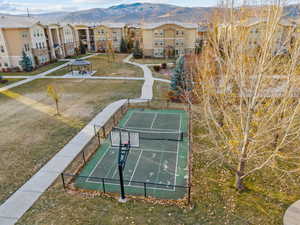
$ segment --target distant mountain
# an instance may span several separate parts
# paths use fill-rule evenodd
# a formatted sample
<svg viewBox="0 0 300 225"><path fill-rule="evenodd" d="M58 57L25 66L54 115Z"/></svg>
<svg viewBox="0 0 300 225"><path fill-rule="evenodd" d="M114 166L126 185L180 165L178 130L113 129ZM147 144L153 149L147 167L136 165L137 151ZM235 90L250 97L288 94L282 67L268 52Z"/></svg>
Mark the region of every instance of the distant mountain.
<svg viewBox="0 0 300 225"><path fill-rule="evenodd" d="M290 5L285 7L285 11L284 13L286 17L295 18L299 18L300 16L300 4L292 4L294 5Z"/></svg>
<svg viewBox="0 0 300 225"><path fill-rule="evenodd" d="M168 21L189 22L193 22L195 23L208 20L215 8L213 7L183 7L167 4L138 3L132 4L122 4L110 7L111 8L97 8L72 12L58 12L43 14L39 14L31 15L45 23L53 23L57 22L64 23L89 23L112 22L135 23L145 22L148 23ZM284 12L285 17L300 20L300 4L293 4L285 7Z"/></svg>
<svg viewBox="0 0 300 225"><path fill-rule="evenodd" d="M143 21L146 22L155 22L170 21L175 20L181 22L199 22L207 19L211 13L214 8L210 7L182 7L173 5L165 4L139 3L132 4L123 4L115 6L108 8L96 8L87 10L83 10L74 12L64 12L43 14L33 15L37 18L43 22L51 23L55 22L70 23L88 23L111 22L138 23Z"/></svg>

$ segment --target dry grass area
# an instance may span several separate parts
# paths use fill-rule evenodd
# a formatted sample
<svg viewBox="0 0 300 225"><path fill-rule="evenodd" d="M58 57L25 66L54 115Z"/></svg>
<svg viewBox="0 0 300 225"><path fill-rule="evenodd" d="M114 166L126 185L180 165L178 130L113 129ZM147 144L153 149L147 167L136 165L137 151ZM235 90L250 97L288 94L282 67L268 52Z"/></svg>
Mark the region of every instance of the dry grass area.
<svg viewBox="0 0 300 225"><path fill-rule="evenodd" d="M36 75L42 73L59 66L67 62L62 62L58 61L60 62L50 63L52 64L42 66L35 70L31 72L4 72L6 73L0 72L0 75L5 76L28 76L26 75L31 76Z"/></svg>
<svg viewBox="0 0 300 225"><path fill-rule="evenodd" d="M143 58L141 59L132 59L133 62L136 62L142 64L155 64L170 63L175 63L176 61L176 59L172 58L167 59L163 58Z"/></svg>
<svg viewBox="0 0 300 225"><path fill-rule="evenodd" d="M3 79L9 81L6 83L2 83L4 84L0 83L0 88L14 83L20 81L24 79L10 78L8 79Z"/></svg>
<svg viewBox="0 0 300 225"><path fill-rule="evenodd" d="M57 88L62 96L60 102L60 110L62 114L75 120L81 121L81 126L76 126L61 121L59 117L50 114L46 114L28 105L23 104L0 93L0 128L0 149L1 153L0 162L0 204L36 172L78 132L86 124L107 105L112 102L120 99L139 96L142 82L138 81L120 81L86 80L57 80L39 79L10 90L14 92L48 106L55 107L53 100L47 96L47 85L51 84Z"/></svg>
<svg viewBox="0 0 300 225"><path fill-rule="evenodd" d="M86 59L92 63L92 69L98 72L93 76L112 76L133 77L142 77L143 75L143 70L138 67L129 64L123 63L123 59L127 57L129 55L125 54L116 54L114 62L110 62L108 59L107 55L103 54L102 54ZM68 67L62 69L49 74L49 76L61 76L66 74L69 72Z"/></svg>
<svg viewBox="0 0 300 225"><path fill-rule="evenodd" d="M159 78L164 79L171 80L171 76L173 68L168 67L167 69L162 69L158 72L155 71L153 66L152 66L148 68L152 69L151 70L154 78Z"/></svg>

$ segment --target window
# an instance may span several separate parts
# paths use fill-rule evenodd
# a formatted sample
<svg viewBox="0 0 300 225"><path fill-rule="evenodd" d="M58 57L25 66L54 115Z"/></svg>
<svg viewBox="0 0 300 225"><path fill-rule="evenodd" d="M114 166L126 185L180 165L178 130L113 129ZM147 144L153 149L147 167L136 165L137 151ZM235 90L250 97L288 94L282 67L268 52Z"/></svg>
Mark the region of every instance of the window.
<svg viewBox="0 0 300 225"><path fill-rule="evenodd" d="M41 49L42 48L42 44L40 42L39 44L39 48Z"/></svg>
<svg viewBox="0 0 300 225"><path fill-rule="evenodd" d="M0 50L3 54L5 52L4 47L5 46L0 45Z"/></svg>
<svg viewBox="0 0 300 225"><path fill-rule="evenodd" d="M44 49L45 47L45 45L43 41L42 45Z"/></svg>
<svg viewBox="0 0 300 225"><path fill-rule="evenodd" d="M5 62L4 65L6 67L8 67L8 63Z"/></svg>
<svg viewBox="0 0 300 225"><path fill-rule="evenodd" d="M36 43L36 47L38 50L38 43Z"/></svg>

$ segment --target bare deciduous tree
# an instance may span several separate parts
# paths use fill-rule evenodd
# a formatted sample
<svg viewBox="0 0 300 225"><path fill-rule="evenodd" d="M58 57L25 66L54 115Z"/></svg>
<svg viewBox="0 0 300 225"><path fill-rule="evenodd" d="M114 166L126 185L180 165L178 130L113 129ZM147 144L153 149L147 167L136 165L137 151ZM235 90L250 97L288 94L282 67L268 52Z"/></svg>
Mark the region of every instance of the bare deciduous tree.
<svg viewBox="0 0 300 225"><path fill-rule="evenodd" d="M299 150L300 120L299 116L300 106L297 70L300 50L293 23L282 20L283 1L264 2L254 7L243 6L239 3L237 8L233 0L228 3L223 3L213 16L214 20L209 36L209 44L205 46L201 55L194 58L193 67L194 94L201 104L192 107L196 116L194 123L198 126L205 128L206 134L201 135L209 142L210 148L202 152L212 158L210 164L220 162L235 174L235 188L240 191L244 189L244 182L246 178L267 167L281 174L287 174L299 172L300 158Z"/></svg>

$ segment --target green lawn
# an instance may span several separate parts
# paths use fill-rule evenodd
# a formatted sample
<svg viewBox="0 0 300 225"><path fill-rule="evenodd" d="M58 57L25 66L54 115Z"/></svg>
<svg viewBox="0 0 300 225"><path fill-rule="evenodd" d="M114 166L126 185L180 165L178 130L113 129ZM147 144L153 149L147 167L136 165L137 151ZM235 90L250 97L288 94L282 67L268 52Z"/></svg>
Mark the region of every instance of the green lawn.
<svg viewBox="0 0 300 225"><path fill-rule="evenodd" d="M114 62L110 62L109 63L108 58L105 54L102 54L86 59L92 63L92 69L98 72L93 76L115 76L136 77L141 77L143 76L143 72L141 68L128 64L122 62L124 61L121 61L129 55L123 54L116 54L116 57ZM67 74L69 71L67 67L62 69L61 69L50 74L48 75L51 76L61 76Z"/></svg>
<svg viewBox="0 0 300 225"><path fill-rule="evenodd" d="M0 75L5 76L30 76L39 74L47 71L63 64L67 62L59 62L61 61L57 62L47 65L40 67L37 69L31 72L10 72L6 73L0 72Z"/></svg>
<svg viewBox="0 0 300 225"><path fill-rule="evenodd" d="M19 81L24 79L11 78L7 78L9 79L5 79L3 80L8 80L8 82L4 84L0 83L0 88L8 85Z"/></svg>
<svg viewBox="0 0 300 225"><path fill-rule="evenodd" d="M60 104L60 112L72 121L76 121L75 125L72 123L66 123L60 120L60 118L51 114L47 114L29 105L24 104L8 97L0 92L0 137L1 154L0 161L0 204L36 172L58 152L75 135L97 114L106 106L110 103L117 100L129 97L139 97L142 81L114 81L92 80L64 80L40 79L9 90L48 106L55 108L54 101L47 96L47 86L50 84L58 88L61 97Z"/></svg>
<svg viewBox="0 0 300 225"><path fill-rule="evenodd" d="M135 62L142 64L155 64L170 63L175 63L176 61L176 59L172 58L173 59L168 58L170 59L158 58L151 58L135 59L133 57L132 61Z"/></svg>

